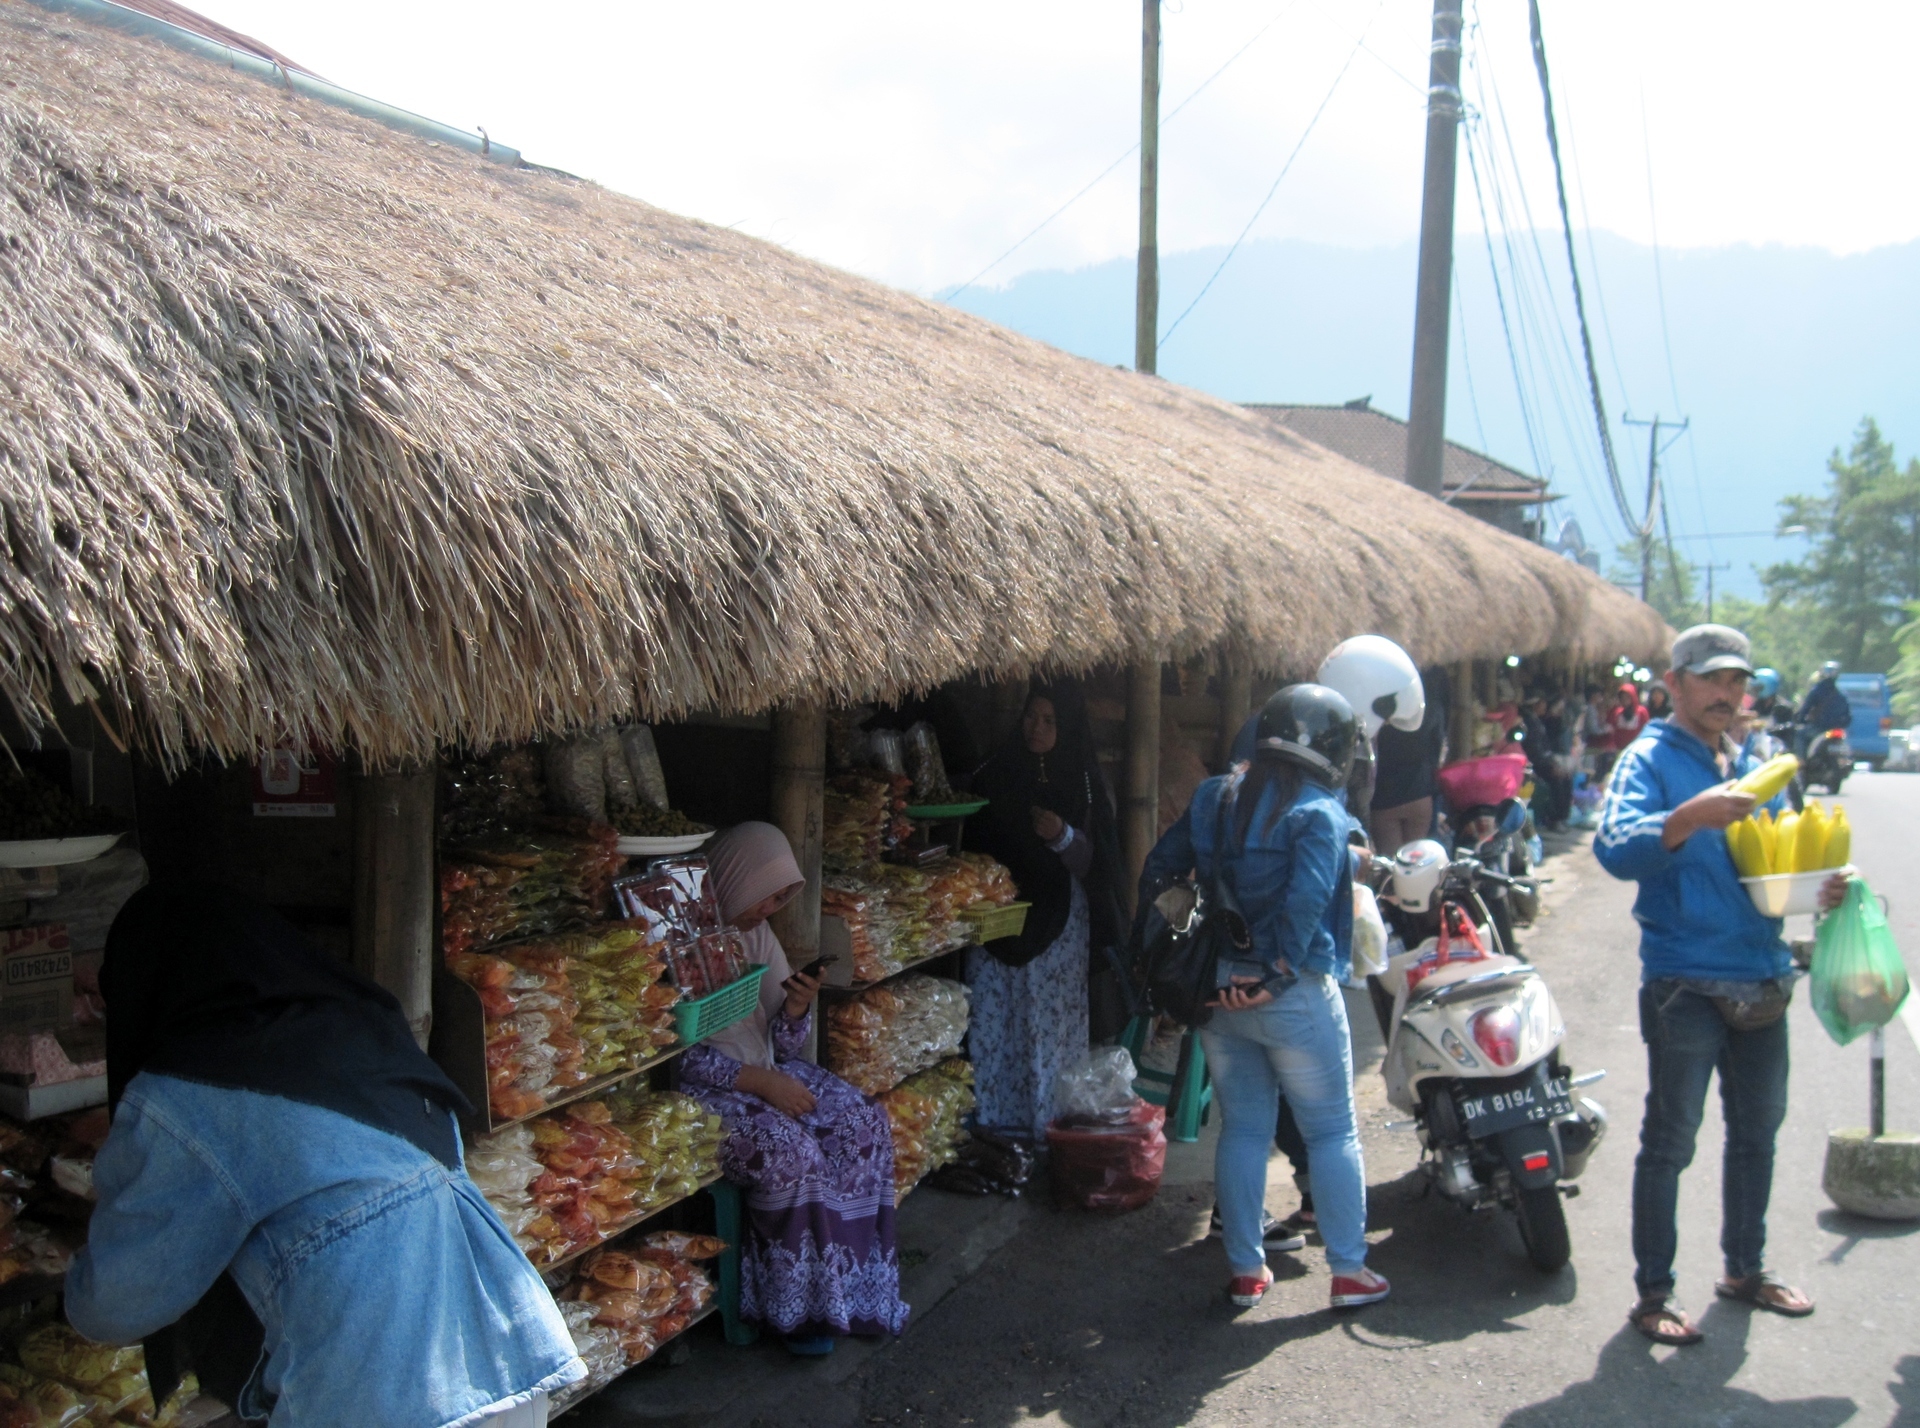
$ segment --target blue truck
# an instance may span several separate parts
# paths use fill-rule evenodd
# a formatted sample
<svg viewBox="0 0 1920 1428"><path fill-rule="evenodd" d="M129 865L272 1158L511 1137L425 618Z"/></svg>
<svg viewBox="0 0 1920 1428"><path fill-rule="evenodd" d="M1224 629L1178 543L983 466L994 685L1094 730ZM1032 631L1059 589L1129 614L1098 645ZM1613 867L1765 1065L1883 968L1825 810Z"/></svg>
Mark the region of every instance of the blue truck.
<svg viewBox="0 0 1920 1428"><path fill-rule="evenodd" d="M1850 702L1852 717L1847 736L1855 763L1866 763L1877 772L1882 768L1891 752L1889 736L1893 722L1890 684L1886 674L1842 673L1837 680L1837 686Z"/></svg>

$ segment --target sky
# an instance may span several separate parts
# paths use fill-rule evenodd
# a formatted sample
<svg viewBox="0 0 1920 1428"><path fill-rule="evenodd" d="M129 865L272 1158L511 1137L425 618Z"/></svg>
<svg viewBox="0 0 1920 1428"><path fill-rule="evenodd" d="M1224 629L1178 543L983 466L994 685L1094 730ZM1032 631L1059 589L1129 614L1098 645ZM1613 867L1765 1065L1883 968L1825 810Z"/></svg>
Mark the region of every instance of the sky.
<svg viewBox="0 0 1920 1428"><path fill-rule="evenodd" d="M528 156L661 206L766 237L812 257L915 291L938 294L980 272L1137 142L1141 8L1128 0L661 4L651 0L581 0L549 10L482 0L198 0L199 8L341 84L460 127L480 126ZM1637 240L1684 248L1742 243L1810 244L1849 253L1920 236L1920 186L1899 180L1920 130L1908 65L1920 42L1920 5L1863 0L1820 6L1680 0L1542 0L1545 32L1577 183L1575 220ZM1163 251L1230 243L1247 224L1323 99L1328 107L1250 235L1362 247L1398 243L1417 232L1430 6L1427 0L1171 0L1164 13ZM1471 50L1497 89L1536 203L1551 203L1523 0L1467 0ZM1130 157L1066 213L982 279L1001 284L1029 269L1081 267L1134 249L1137 171ZM1170 112L1232 59L1184 110ZM1479 222L1462 196L1462 230Z"/></svg>
<svg viewBox="0 0 1920 1428"><path fill-rule="evenodd" d="M869 277L985 311L1015 279L1127 260L1136 248L1141 10L1136 0L660 4L655 0L581 0L544 10L480 0L192 0L203 10L340 84L518 148L528 157L677 212L727 225ZM1752 245L1858 256L1920 238L1920 186L1904 180L1920 131L1908 68L1920 45L1920 6L1909 0L1853 0L1813 7L1762 0L1540 0L1575 225L1669 254L1667 305L1685 323L1685 255ZM1285 240L1358 253L1406 247L1418 232L1431 0L1165 0L1160 246L1166 256ZM1466 0L1469 117L1494 228L1541 229L1531 291L1505 295L1541 315L1569 301L1524 0ZM1920 426L1901 374L1863 349L1873 392L1833 392L1796 439L1750 454L1768 424L1727 405L1721 432L1699 424L1671 458L1692 484L1684 523L1699 530L1767 529L1782 490L1816 488L1827 453L1869 409L1908 456ZM1771 321L1764 291L1722 332L1676 331L1652 345L1648 273L1587 273L1609 411L1684 410L1712 384L1752 391L1735 373L1767 358L1765 345L1843 340L1815 314ZM1515 381L1502 393L1499 312L1468 282L1454 328L1473 332L1491 454L1552 476L1592 537L1622 525L1609 506L1565 316L1535 321L1546 357L1531 400L1555 408L1562 451L1521 439ZM1385 323L1333 338L1373 344L1377 404L1404 413L1403 331ZM1730 587L1758 594L1754 563L1799 556L1802 544L1749 536L1693 550L1697 560L1731 559ZM1462 145L1457 220L1459 262L1485 264L1481 207ZM1235 268L1206 294L1186 346L1221 317L1256 324L1260 315L1203 311L1236 300ZM1075 346L1012 304L1006 319L1106 361L1113 343ZM1622 467L1638 470L1645 432L1614 426ZM1457 390L1450 392L1449 435L1472 441ZM1753 472L1749 500L1706 509ZM1170 357L1163 372L1204 381L1191 361ZM1187 305L1170 280L1163 327ZM1328 363L1319 386L1359 380ZM1294 336L1274 311L1269 343Z"/></svg>

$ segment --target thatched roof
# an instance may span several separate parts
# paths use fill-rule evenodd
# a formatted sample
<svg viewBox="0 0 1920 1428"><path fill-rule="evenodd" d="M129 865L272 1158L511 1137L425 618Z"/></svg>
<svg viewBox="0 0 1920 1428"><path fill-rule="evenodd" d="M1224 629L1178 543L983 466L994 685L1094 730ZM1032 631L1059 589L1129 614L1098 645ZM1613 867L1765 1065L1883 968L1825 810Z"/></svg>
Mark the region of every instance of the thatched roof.
<svg viewBox="0 0 1920 1428"><path fill-rule="evenodd" d="M1078 359L963 314L566 177L434 145L181 52L12 0L0 0L0 513L0 689L30 718L55 687L112 695L148 749L244 754L291 731L388 760L637 712L752 711L792 697L856 698L927 686L970 670L1081 667L1156 650L1179 656L1237 636L1271 668L1308 666L1339 636L1379 629L1430 661L1568 645L1596 655L1655 653L1660 621L1587 573L1204 395Z"/></svg>

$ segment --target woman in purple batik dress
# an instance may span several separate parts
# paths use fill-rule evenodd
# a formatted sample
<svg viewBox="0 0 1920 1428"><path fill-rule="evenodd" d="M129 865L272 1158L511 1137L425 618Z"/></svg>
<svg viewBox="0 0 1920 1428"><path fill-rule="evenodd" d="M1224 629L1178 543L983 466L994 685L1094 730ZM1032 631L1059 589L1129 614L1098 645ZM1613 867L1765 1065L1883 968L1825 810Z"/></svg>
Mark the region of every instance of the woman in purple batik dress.
<svg viewBox="0 0 1920 1428"><path fill-rule="evenodd" d="M887 1116L876 1102L801 1056L819 981L793 972L766 920L801 890L804 881L784 833L769 823L744 823L725 832L709 848L711 875L723 919L744 933L750 962L768 967L756 1013L688 1050L681 1059L681 1087L724 1117L728 1134L721 1160L727 1178L746 1187L747 1225L741 1265L741 1316L779 1332L796 1355L831 1353L838 1335L899 1335L910 1312L900 1298L894 1223L893 1148Z"/></svg>

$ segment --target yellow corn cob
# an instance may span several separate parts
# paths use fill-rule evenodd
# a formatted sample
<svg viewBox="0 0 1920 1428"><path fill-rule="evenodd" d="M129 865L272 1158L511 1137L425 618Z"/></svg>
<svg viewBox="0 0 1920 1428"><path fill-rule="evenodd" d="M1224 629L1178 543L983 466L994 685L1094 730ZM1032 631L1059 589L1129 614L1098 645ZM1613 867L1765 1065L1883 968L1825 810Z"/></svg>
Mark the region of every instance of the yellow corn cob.
<svg viewBox="0 0 1920 1428"><path fill-rule="evenodd" d="M1735 791L1752 794L1760 803L1767 802L1785 788L1799 768L1799 760L1792 754L1781 754L1741 777L1735 784Z"/></svg>
<svg viewBox="0 0 1920 1428"><path fill-rule="evenodd" d="M1821 865L1829 870L1846 866L1850 857L1851 831L1845 808L1836 810L1829 825Z"/></svg>
<svg viewBox="0 0 1920 1428"><path fill-rule="evenodd" d="M1744 819L1730 826L1727 831L1729 848L1739 874L1743 877L1765 876L1770 870L1758 825L1751 819Z"/></svg>
<svg viewBox="0 0 1920 1428"><path fill-rule="evenodd" d="M1774 874L1790 873L1796 870L1793 864L1796 853L1798 824L1800 815L1790 811L1781 815L1775 825L1774 855L1771 861L1771 869Z"/></svg>
<svg viewBox="0 0 1920 1428"><path fill-rule="evenodd" d="M1771 872L1776 854L1776 825L1771 811L1762 808L1752 818L1758 831L1763 856L1762 863L1766 872Z"/></svg>
<svg viewBox="0 0 1920 1428"><path fill-rule="evenodd" d="M1793 872L1816 871L1823 866L1828 825L1824 811L1817 802L1810 800L1802 813L1796 832Z"/></svg>

